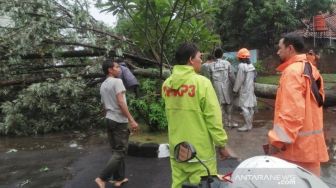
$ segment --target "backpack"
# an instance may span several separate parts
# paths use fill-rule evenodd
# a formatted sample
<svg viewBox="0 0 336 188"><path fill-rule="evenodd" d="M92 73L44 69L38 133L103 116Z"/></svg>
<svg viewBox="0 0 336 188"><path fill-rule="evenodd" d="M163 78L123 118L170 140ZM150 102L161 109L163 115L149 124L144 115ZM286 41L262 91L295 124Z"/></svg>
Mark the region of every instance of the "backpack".
<svg viewBox="0 0 336 188"><path fill-rule="evenodd" d="M311 83L311 89L314 96L317 102L319 107L321 107L324 103L322 95L319 92L319 90L321 86L321 79L315 80L313 76L312 75L312 68L310 63L309 62L305 62L304 70L304 74L309 76Z"/></svg>

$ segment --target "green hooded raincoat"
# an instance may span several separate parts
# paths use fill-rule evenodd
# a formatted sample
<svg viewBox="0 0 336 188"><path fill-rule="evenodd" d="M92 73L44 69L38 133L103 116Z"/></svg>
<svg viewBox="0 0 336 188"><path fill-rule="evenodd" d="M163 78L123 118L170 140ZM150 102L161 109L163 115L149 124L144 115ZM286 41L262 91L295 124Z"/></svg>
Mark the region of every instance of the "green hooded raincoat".
<svg viewBox="0 0 336 188"><path fill-rule="evenodd" d="M224 147L227 141L227 136L222 126L222 119L220 107L213 87L209 79L203 76L196 74L192 66L184 65L175 65L172 74L163 84L162 89L162 96L165 102L165 106L168 123L170 154L171 160L173 160L174 147L179 143L183 141L187 141L193 145L197 151L197 155L201 160L213 163L215 164L211 166L210 172L213 174L217 173L216 164L216 155L215 146Z"/></svg>

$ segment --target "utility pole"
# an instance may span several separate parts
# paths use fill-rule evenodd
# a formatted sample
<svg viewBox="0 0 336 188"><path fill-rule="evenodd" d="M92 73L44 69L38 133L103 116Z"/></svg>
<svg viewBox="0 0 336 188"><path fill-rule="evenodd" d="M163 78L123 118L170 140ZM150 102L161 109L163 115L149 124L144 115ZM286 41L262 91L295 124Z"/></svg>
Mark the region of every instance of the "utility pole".
<svg viewBox="0 0 336 188"><path fill-rule="evenodd" d="M314 49L316 45L315 42L316 44L315 39L315 18L313 15L313 41L314 47Z"/></svg>

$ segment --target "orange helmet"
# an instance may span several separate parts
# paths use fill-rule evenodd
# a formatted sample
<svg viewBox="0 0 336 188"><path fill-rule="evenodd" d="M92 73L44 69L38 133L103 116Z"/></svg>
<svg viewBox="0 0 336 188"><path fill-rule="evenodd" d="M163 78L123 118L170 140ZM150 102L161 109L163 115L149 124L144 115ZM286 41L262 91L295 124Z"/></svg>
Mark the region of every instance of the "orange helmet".
<svg viewBox="0 0 336 188"><path fill-rule="evenodd" d="M237 53L237 58L246 59L246 58L250 58L250 54L249 50L245 49L247 48L244 48L240 49Z"/></svg>

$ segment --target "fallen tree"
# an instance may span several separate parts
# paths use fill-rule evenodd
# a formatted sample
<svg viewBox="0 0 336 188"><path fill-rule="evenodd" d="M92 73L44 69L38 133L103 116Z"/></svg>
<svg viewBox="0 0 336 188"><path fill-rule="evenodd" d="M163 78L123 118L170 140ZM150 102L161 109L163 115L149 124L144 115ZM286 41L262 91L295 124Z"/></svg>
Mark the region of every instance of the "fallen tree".
<svg viewBox="0 0 336 188"><path fill-rule="evenodd" d="M276 85L267 84L255 83L255 92L256 96L264 98L275 99L278 86ZM336 93L334 89L325 89L325 100L324 107L335 106L336 104Z"/></svg>
<svg viewBox="0 0 336 188"><path fill-rule="evenodd" d="M276 97L276 93L278 86L269 84L255 83L255 93L257 97L273 99L277 98ZM334 89L325 89L325 100L324 107L335 106L336 106L336 93ZM159 73L157 70L153 69L149 70L143 69L135 69L134 72L136 75L140 75L150 77L158 77ZM170 73L169 70L165 70L163 75L164 79L168 77Z"/></svg>
<svg viewBox="0 0 336 188"><path fill-rule="evenodd" d="M257 97L273 99L275 99L276 95L276 91L278 87L277 85L265 84L259 83L255 83L255 93ZM33 79L33 78L28 79L16 80L0 80L0 87L15 85L34 83L44 81L49 78L56 79L58 79L63 78L59 75L51 75L47 76L41 76ZM133 65L133 73L138 76L148 77L155 78L159 78L160 76L160 71L157 69L147 68L149 69L139 68ZM325 101L324 105L325 107L334 106L336 105L336 93L334 89L325 89ZM92 74L84 74L80 75L81 77L86 78L92 78L92 79L105 77L102 73L98 73L94 74L90 73ZM163 73L163 79L167 78L170 74L170 70L164 68ZM98 79L97 81L92 82L90 82L95 84L102 81L102 79Z"/></svg>

